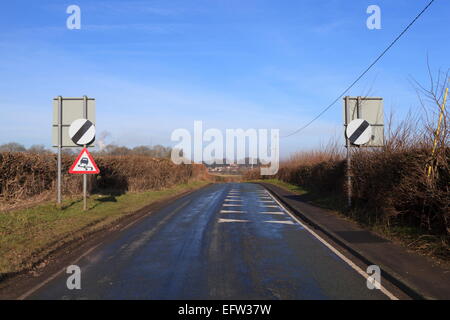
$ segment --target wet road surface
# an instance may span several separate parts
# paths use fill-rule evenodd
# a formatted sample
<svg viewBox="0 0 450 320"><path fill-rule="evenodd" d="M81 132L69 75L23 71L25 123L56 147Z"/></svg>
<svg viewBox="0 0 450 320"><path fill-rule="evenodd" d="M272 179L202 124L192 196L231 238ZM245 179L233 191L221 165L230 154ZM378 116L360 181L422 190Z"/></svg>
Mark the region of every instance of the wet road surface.
<svg viewBox="0 0 450 320"><path fill-rule="evenodd" d="M65 284L70 274L63 273L30 295L27 299L389 299L379 290L368 290L365 279L293 219L272 197L261 185L246 183L228 183L212 185L176 200L162 209L153 213L135 225L121 232L113 239L99 246L78 262L81 272L81 290L69 290Z"/></svg>

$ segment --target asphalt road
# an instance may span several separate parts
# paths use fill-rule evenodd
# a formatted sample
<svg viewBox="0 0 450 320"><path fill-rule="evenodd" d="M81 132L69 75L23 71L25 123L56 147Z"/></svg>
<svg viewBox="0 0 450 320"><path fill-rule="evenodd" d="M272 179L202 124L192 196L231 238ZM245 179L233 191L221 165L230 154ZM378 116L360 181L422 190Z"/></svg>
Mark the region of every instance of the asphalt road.
<svg viewBox="0 0 450 320"><path fill-rule="evenodd" d="M68 290L66 284L68 274L62 273L30 295L27 299L389 299L379 290L368 290L366 280L281 208L261 185L246 183L229 183L225 184L215 184L178 199L157 212L153 213L135 225L121 232L108 242L102 244L79 261L78 265L81 269L81 289Z"/></svg>

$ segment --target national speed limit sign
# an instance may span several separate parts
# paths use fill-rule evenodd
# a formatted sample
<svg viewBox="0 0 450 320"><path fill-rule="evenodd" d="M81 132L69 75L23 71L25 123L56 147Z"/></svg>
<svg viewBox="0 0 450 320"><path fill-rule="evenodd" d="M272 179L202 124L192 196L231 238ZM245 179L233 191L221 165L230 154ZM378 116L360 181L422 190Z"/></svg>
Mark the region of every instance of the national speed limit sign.
<svg viewBox="0 0 450 320"><path fill-rule="evenodd" d="M69 135L73 142L78 145L82 146L83 145L89 145L94 141L95 137L95 128L94 124L90 121L86 119L77 119L70 124L69 131Z"/></svg>
<svg viewBox="0 0 450 320"><path fill-rule="evenodd" d="M372 128L366 120L362 119L355 119L348 124L346 130L346 135L350 142L355 145L362 145L368 143L372 137Z"/></svg>

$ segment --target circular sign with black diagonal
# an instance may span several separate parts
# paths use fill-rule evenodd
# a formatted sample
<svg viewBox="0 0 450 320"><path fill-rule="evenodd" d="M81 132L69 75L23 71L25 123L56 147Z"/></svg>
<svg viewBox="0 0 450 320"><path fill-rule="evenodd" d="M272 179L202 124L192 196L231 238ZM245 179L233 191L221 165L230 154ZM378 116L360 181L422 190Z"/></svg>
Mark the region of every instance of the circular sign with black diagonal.
<svg viewBox="0 0 450 320"><path fill-rule="evenodd" d="M346 130L346 135L350 142L355 145L361 145L365 144L369 142L372 136L372 128L366 120L362 119L355 119L348 124Z"/></svg>
<svg viewBox="0 0 450 320"><path fill-rule="evenodd" d="M69 135L72 140L75 144L82 145L88 145L92 143L95 138L95 128L94 124L90 121L86 119L77 119L70 124L69 131Z"/></svg>

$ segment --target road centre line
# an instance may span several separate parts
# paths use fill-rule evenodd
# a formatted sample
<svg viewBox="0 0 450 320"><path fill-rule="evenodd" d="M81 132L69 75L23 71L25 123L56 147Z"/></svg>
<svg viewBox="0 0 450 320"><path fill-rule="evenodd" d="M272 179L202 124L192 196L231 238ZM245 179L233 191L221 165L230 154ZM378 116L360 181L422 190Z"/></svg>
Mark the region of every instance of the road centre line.
<svg viewBox="0 0 450 320"><path fill-rule="evenodd" d="M225 219L221 218L217 221L220 223L233 222L249 222L249 220L245 220L233 219Z"/></svg>
<svg viewBox="0 0 450 320"><path fill-rule="evenodd" d="M267 221L263 221L266 223L270 223L285 224L294 225L295 223L293 221L289 220L279 221L273 220L269 220Z"/></svg>
<svg viewBox="0 0 450 320"><path fill-rule="evenodd" d="M281 215L285 215L285 213L283 212L259 212L259 214L268 214Z"/></svg>

